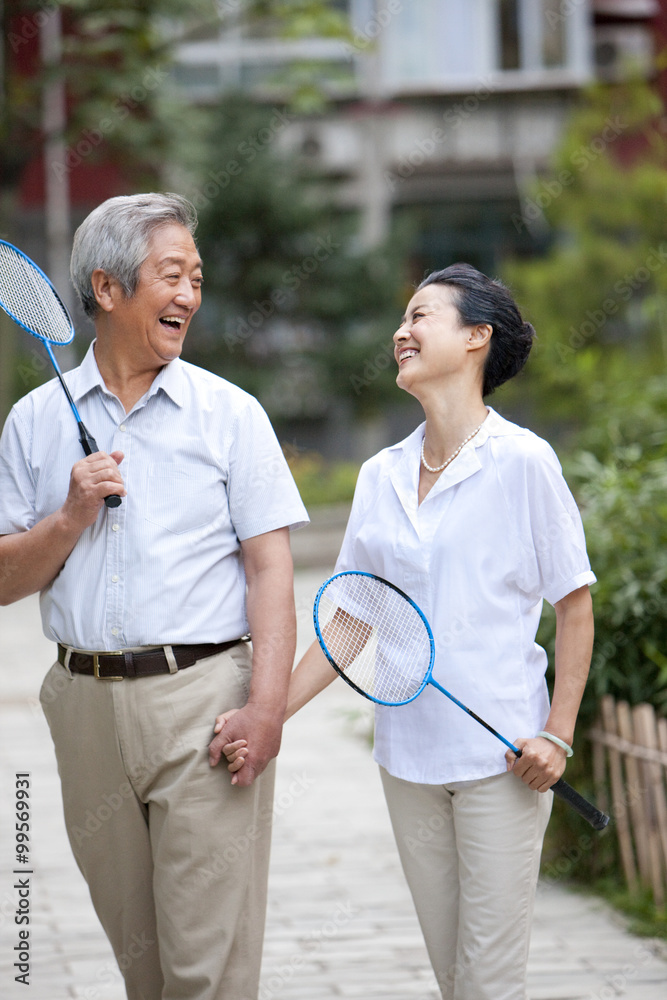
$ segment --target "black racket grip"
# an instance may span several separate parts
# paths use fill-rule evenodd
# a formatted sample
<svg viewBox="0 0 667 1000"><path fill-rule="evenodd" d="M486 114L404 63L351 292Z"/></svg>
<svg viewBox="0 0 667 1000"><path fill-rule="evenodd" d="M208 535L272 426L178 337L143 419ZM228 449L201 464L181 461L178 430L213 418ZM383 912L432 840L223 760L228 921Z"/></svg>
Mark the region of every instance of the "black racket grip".
<svg viewBox="0 0 667 1000"><path fill-rule="evenodd" d="M82 422L79 423L80 439L82 447L86 455L95 453L100 450L94 438L85 427ZM107 508L117 508L122 502L122 497L113 494L106 497L104 501Z"/></svg>
<svg viewBox="0 0 667 1000"><path fill-rule="evenodd" d="M609 824L610 817L597 809L594 805L587 800L571 786L561 778L550 788L554 793L566 802L596 830L602 830ZM517 758L522 756L520 749L513 748Z"/></svg>
<svg viewBox="0 0 667 1000"><path fill-rule="evenodd" d="M604 829L608 824L610 820L609 816L599 810L581 795L571 786L561 778L550 788L554 793L565 801L595 829L600 830Z"/></svg>

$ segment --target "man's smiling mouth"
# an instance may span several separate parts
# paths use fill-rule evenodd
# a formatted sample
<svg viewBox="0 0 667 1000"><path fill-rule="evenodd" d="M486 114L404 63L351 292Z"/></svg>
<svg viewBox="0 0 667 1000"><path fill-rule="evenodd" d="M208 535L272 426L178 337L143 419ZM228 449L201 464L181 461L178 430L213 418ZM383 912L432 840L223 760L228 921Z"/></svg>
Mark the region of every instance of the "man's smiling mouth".
<svg viewBox="0 0 667 1000"><path fill-rule="evenodd" d="M175 331L180 330L180 328L185 322L185 318L176 316L166 316L160 318L160 323L164 326L168 327L170 330Z"/></svg>

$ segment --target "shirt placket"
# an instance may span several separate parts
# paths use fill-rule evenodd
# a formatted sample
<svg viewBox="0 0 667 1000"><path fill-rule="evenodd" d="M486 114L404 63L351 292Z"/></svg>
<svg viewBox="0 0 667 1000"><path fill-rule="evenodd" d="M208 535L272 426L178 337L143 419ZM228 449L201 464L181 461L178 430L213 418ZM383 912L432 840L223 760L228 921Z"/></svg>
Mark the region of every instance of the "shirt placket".
<svg viewBox="0 0 667 1000"><path fill-rule="evenodd" d="M126 572L126 538L127 498L118 507L107 510L106 589L105 638L109 648L121 649L127 644L124 630L127 577ZM130 492L131 445L130 416L124 415L113 436L112 451L123 451L122 474L126 489Z"/></svg>

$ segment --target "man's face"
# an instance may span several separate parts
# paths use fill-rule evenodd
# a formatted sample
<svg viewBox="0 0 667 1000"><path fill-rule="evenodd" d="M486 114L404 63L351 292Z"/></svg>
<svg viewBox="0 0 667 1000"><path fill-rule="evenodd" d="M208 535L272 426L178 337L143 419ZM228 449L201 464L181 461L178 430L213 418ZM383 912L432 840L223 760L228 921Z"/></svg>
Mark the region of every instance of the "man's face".
<svg viewBox="0 0 667 1000"><path fill-rule="evenodd" d="M159 228L153 233L148 256L141 267L136 291L131 298L115 295L112 316L114 336L127 354L142 366L161 366L180 356L184 340L192 317L201 304L202 264L191 234L179 224L171 224Z"/></svg>

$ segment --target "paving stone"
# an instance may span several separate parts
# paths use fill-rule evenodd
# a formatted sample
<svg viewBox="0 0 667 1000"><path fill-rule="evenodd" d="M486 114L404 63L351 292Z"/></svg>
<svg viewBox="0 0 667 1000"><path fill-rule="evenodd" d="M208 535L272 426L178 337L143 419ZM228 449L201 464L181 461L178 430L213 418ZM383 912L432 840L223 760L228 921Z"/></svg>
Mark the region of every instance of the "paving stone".
<svg viewBox="0 0 667 1000"><path fill-rule="evenodd" d="M377 772L367 739L369 714L364 701L339 681L287 723L278 769L268 912L260 1000L437 1000L438 995L408 891L401 872ZM53 646L41 634L36 600L32 598L0 611L0 637L4 653L0 683L0 792L3 804L11 802L16 771L31 771L32 965L30 991L13 981L13 947L15 943L14 837L11 809L0 812L0 997L10 1000L124 1000L125 994L110 948L94 914L86 885L72 858L64 827L58 777L50 737L37 697L42 678L53 659ZM667 963L663 946L630 936L622 919L597 899L567 890L564 882L541 884L537 898L529 968L530 1000L664 1000L667 996ZM298 572L296 584L301 650L313 640L309 606L327 571Z"/></svg>

